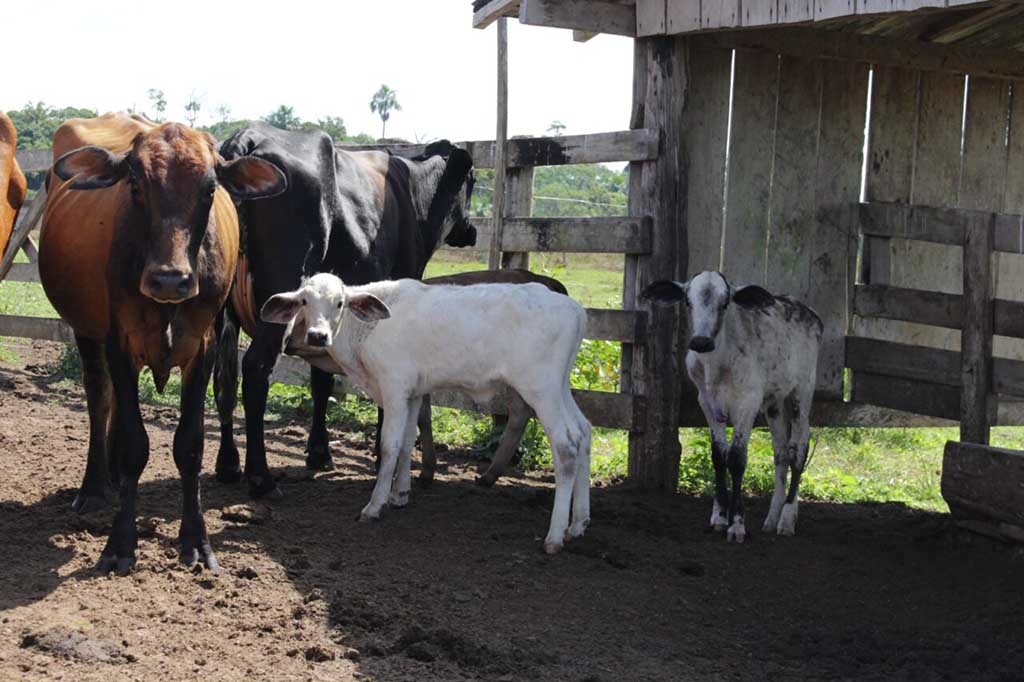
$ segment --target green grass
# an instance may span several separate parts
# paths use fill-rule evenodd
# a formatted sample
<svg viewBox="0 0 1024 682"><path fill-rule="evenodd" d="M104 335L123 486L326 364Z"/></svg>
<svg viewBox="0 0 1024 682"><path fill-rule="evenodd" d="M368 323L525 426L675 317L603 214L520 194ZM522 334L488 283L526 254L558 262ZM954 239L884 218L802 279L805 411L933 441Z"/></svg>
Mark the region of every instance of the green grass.
<svg viewBox="0 0 1024 682"><path fill-rule="evenodd" d="M889 429L820 428L813 432L812 458L802 486L804 497L840 502L871 501L899 501L918 508L941 510L946 508L938 490L944 442L958 438L957 428ZM621 257L570 255L567 268L560 254L532 255L531 268L564 281L571 295L588 307L618 307L621 303ZM576 388L611 391L618 390L620 345L612 342L585 340L571 381ZM435 439L452 446L475 449L485 456L492 441L490 417L443 408L434 408ZM708 429L680 429L682 454L679 477L680 489L691 494L709 494L713 486ZM625 476L628 445L626 432L598 428L594 430L592 471L595 477L612 478ZM761 428L752 435L745 485L752 494L770 494L774 484L774 468L769 433ZM37 284L0 282L0 314L47 316L55 315ZM371 402L350 396L330 404L328 418L333 427L372 434L377 410ZM268 421L310 418L311 402L305 387L274 385L268 400ZM532 421L524 438L522 466L534 468L551 466L551 452L539 426ZM428 276L485 268L479 257L444 252L427 269ZM174 374L163 395L158 394L147 371L139 382L142 399L153 404L178 406L181 380ZM992 445L1024 449L1024 428L1004 427L993 429ZM58 370L73 381L81 372L72 346L63 356ZM12 353L0 338L0 361L11 362ZM211 386L207 400L211 414L214 408Z"/></svg>

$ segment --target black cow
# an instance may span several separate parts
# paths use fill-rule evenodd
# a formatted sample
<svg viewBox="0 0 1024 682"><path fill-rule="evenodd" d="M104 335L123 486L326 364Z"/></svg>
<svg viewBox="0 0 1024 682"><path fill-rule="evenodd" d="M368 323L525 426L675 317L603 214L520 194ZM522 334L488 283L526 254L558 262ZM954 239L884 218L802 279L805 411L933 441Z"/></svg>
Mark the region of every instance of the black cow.
<svg viewBox="0 0 1024 682"><path fill-rule="evenodd" d="M282 195L259 202L242 202L238 209L242 226L244 266L240 267L231 301L219 320L219 353L215 389L221 425L221 444L216 465L217 479L228 483L242 477L231 425L237 390L237 326L240 321L253 340L242 361L244 411L246 415L247 447L245 473L252 497L281 494L267 467L264 438L264 417L270 375L281 349L285 326L259 321L257 312L271 295L297 289L302 278L326 271L341 277L346 284L362 284L385 279L420 278L430 257L443 241L454 246L473 246L477 234L467 218L474 177L470 154L446 141L430 144L423 155L410 159L375 151L351 153L336 149L330 137L321 131L286 131L256 122L225 141L219 151L228 160L251 155L272 162L286 173L289 188ZM307 446L307 468L328 470L332 465L326 428L326 406L334 383L331 373L312 367L313 420Z"/></svg>

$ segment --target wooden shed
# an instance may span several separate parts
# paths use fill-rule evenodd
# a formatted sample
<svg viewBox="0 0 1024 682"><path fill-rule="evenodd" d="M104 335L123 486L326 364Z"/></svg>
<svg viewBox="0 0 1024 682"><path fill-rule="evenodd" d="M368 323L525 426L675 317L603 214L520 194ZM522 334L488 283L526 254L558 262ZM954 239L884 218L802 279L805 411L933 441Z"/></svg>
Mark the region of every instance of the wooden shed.
<svg viewBox="0 0 1024 682"><path fill-rule="evenodd" d="M1019 396L1024 396L1024 168L1024 10L1020 2L964 2L950 0L480 0L473 4L476 28L517 16L520 23L572 29L578 41L604 32L635 37L631 127L656 139L657 155L630 163L630 214L650 222L650 251L625 257L624 306L641 310L635 294L654 278L684 278L703 269L721 269L732 281L757 284L804 299L820 313L826 328L818 375L815 423L831 425L922 425L942 420L959 421L962 441L987 444L991 424L1024 424ZM624 389L644 405L631 435L630 474L642 485L674 488L679 454L677 427L704 422L682 375L683 322L672 308L648 309L643 342L624 347ZM505 27L499 26L499 148L506 106L501 85Z"/></svg>

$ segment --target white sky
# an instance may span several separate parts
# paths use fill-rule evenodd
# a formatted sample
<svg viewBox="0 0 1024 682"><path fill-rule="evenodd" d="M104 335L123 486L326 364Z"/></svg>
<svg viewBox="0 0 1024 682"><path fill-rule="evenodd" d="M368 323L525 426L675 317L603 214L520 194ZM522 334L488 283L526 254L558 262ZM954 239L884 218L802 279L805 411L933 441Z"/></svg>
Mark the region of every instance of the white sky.
<svg viewBox="0 0 1024 682"><path fill-rule="evenodd" d="M231 106L231 118L257 118L286 103L305 121L328 115L342 116L350 133L380 134L380 120L369 110L368 101L383 82L395 89L403 111L392 113L387 136L411 139L493 139L495 130L496 28L472 30L470 0L251 0L83 1L19 2L14 27L5 26L4 45L8 60L0 90L0 109L9 110L40 100L49 105L86 107L104 111L134 107L148 111L147 89L162 89L168 101L166 117L184 121L184 106L192 90L202 97L201 125L213 120L219 105ZM584 44L574 43L570 31L523 26L510 20L510 134L543 134L553 119L564 121L567 134L620 130L628 127L632 65L632 40L602 35Z"/></svg>

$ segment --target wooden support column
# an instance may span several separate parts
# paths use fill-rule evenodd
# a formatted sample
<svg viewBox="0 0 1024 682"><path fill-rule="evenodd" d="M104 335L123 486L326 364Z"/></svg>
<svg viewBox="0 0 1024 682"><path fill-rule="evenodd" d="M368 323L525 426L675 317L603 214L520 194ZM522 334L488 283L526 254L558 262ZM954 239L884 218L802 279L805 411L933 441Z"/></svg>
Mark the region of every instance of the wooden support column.
<svg viewBox="0 0 1024 682"><path fill-rule="evenodd" d="M505 218L511 218L532 217L532 211L534 180L534 168L530 166L508 169L505 184ZM503 252L501 256L501 268L514 268L529 269L529 252Z"/></svg>
<svg viewBox="0 0 1024 682"><path fill-rule="evenodd" d="M968 221L964 244L961 355L961 373L962 385L960 410L961 416L960 441L988 445L991 427L994 420L990 404L992 371L993 325L992 276L991 268L994 222L994 214L982 214Z"/></svg>
<svg viewBox="0 0 1024 682"><path fill-rule="evenodd" d="M507 164L508 87L507 34L507 17L502 17L498 19L497 48L497 124L494 154L495 170L492 208L493 222L493 234L489 252L489 270L499 268L505 211L505 184Z"/></svg>
<svg viewBox="0 0 1024 682"><path fill-rule="evenodd" d="M681 152L681 125L687 86L687 56L685 38L651 37L636 40L633 125L659 131L659 153L655 160L630 165L630 209L633 214L653 218L652 251L627 264L624 301L628 308L641 307L637 297L647 284L658 279L676 279L687 272L688 249L685 223L687 175ZM629 358L631 392L644 396L645 407L629 437L628 473L631 480L642 487L676 490L681 449L678 436L682 374L678 342L680 311L677 306L648 306L649 320L646 344L634 346Z"/></svg>

